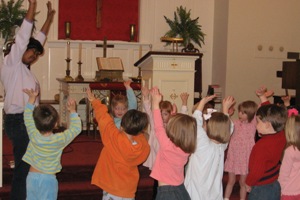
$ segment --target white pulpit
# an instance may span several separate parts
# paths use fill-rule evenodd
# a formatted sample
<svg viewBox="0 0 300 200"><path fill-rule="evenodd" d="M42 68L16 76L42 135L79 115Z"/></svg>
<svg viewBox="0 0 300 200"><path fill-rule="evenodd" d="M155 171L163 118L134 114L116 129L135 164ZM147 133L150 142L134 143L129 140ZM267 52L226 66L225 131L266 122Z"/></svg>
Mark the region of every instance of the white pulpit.
<svg viewBox="0 0 300 200"><path fill-rule="evenodd" d="M191 114L194 103L194 92L201 92L195 90L196 84L199 80L199 78L201 83L201 77L197 77L197 82L195 78L196 66L196 61L201 60L202 54L198 53L189 53L167 52L152 52L150 51L138 61L134 65L141 68L142 85L150 88L154 86L158 87L163 95L163 100L167 100L177 105L179 112L182 104L180 96L181 93L186 92L189 94L188 103L189 114ZM201 65L200 68L201 71Z"/></svg>

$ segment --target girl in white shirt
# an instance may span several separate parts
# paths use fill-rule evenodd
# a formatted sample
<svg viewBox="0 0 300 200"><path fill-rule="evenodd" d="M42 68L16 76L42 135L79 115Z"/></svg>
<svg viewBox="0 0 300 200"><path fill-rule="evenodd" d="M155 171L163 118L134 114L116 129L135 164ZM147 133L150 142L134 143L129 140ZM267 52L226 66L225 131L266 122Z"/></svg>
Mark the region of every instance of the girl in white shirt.
<svg viewBox="0 0 300 200"><path fill-rule="evenodd" d="M211 96L205 97L201 100L193 114L197 122L197 145L195 153L191 154L188 164L186 168L185 186L192 200L223 200L223 194L222 183L224 160L224 151L225 151L233 129L231 121L229 117L230 108L235 104L234 98L230 96L223 100L223 113L217 112L210 113L203 115L208 121L204 124L202 114L205 104L215 98L215 94Z"/></svg>

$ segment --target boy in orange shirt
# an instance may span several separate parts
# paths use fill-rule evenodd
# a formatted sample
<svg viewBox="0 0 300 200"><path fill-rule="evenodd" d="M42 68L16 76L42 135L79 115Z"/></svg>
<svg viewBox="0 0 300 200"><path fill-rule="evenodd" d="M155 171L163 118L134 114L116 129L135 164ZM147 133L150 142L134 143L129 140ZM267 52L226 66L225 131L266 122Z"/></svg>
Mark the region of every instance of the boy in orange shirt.
<svg viewBox="0 0 300 200"><path fill-rule="evenodd" d="M143 132L148 127L148 117L146 113L135 110L130 110L123 116L120 129L117 128L112 118L108 112L107 106L101 103L101 101L94 96L90 89L88 89L87 94L88 98L91 103L95 113L95 117L97 121L103 144L103 148L101 152L92 177L92 184L93 184L103 189L103 200L114 199L134 199L137 188L139 178L138 165L142 164L146 159L150 151L150 148Z"/></svg>

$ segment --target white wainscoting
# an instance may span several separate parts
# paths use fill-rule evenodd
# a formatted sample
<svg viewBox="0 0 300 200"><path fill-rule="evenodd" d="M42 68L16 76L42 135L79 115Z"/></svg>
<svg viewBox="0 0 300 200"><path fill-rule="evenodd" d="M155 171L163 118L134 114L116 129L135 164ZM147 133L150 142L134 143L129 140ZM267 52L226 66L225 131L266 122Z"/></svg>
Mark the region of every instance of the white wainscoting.
<svg viewBox="0 0 300 200"><path fill-rule="evenodd" d="M67 40L58 40L54 41L48 41L45 47L45 54L42 59L41 64L45 63L47 62L46 66L42 66L43 70L35 70L34 72L41 84L41 99L46 100L50 100L54 99L54 95L59 93L59 84L56 78L63 78L66 74L67 65L66 61L67 53ZM76 41L70 40L70 56L71 60L70 65L71 75L74 79L78 74L79 48L79 43L82 43L82 57L81 74L84 78L89 79L94 78L98 69L96 61L96 57L103 57L103 47L96 47L96 45L103 45L103 41ZM138 68L134 66L134 63L139 60L139 58L151 50L151 45L133 42L111 41L107 41L107 45L112 47L107 48L106 55L108 57L121 57L124 68L123 77L124 81L130 77L136 77L138 74ZM35 65L39 65L39 60Z"/></svg>

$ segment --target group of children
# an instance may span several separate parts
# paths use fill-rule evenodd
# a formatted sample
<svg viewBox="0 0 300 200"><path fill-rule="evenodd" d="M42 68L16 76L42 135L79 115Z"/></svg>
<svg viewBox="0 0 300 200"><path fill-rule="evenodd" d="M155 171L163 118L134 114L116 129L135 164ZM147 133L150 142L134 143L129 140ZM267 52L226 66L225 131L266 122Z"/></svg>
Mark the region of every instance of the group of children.
<svg viewBox="0 0 300 200"><path fill-rule="evenodd" d="M176 106L165 100L157 87L149 89L143 86L142 91L144 112L137 110L136 100L130 85L131 80L123 83L126 88L127 97L117 96L113 98L110 109L104 104L88 89L87 96L93 107L103 145L101 153L92 176L92 184L96 185L103 190L103 200L130 200L134 199L139 178L138 166L142 164L151 170L150 176L156 180L157 190L155 200L170 199L216 200L229 199L236 179L236 175L240 175L240 199L245 199L249 192L248 199L258 200L294 199L300 199L300 187L298 183L300 179L300 117L297 112L288 112L286 107L272 104L267 100L270 95L264 86L255 91L261 102L259 106L254 101L245 101L238 105L238 120L233 121L229 118L234 112L235 99L231 96L224 98L222 105L222 113L210 108L210 104L216 96L212 95L203 98L194 106L192 117L187 114L187 93L181 93L182 105L179 113ZM33 109L37 92L25 89L24 92L29 95L29 101L26 107L24 118L30 139L30 143L23 160L31 165L30 172L27 179L28 183L37 178L36 174L46 176L53 179L53 175L61 169L60 162L61 151L81 130L80 120L75 112L74 100L69 100L68 107L71 114L70 128L61 134L53 134L52 130L57 122L57 117L53 117L51 124L46 124L50 121L43 118L58 115L49 108L42 108L42 104ZM37 195L42 189L35 185L27 184L27 195ZM223 196L222 181L224 170L230 174L227 185ZM57 189L48 186L49 195L57 196ZM260 134L260 138L255 144L254 139L256 131ZM40 161L47 156L47 152L53 152L45 162ZM229 147L224 166L225 151L229 142ZM53 185L58 185L54 175ZM37 153L41 148L43 152L41 155ZM283 159L282 156L287 143ZM37 199L43 199L41 195Z"/></svg>

